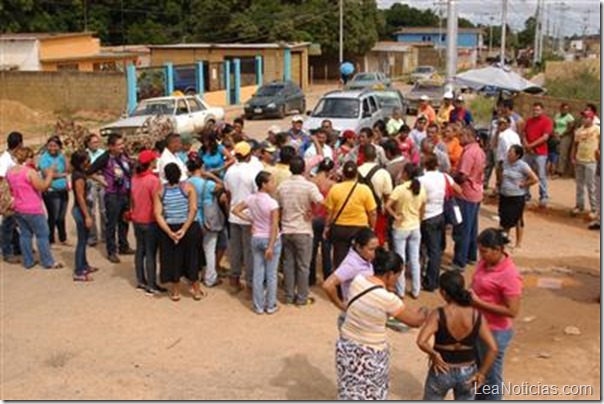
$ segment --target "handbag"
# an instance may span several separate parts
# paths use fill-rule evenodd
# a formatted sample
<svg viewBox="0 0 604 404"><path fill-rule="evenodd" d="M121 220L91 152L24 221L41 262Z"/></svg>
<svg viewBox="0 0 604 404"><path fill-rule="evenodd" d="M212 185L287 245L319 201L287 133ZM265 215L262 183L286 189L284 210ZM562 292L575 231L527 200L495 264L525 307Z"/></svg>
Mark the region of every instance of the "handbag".
<svg viewBox="0 0 604 404"><path fill-rule="evenodd" d="M329 225L329 231L327 235L327 239L331 240L332 238L332 228L335 224L342 213L358 184L358 181L356 181L351 189L344 202L340 208L336 215Z"/></svg>
<svg viewBox="0 0 604 404"><path fill-rule="evenodd" d="M203 213L203 223L204 227L213 232L219 232L224 228L225 218L224 214L218 203L215 198L212 198L212 202L208 204L204 203L205 199L205 194L208 181L206 179L202 188L202 196L201 194L202 202L201 204Z"/></svg>
<svg viewBox="0 0 604 404"><path fill-rule="evenodd" d="M445 174L443 174L444 179L446 187L445 192L444 211L445 223L450 225L456 226L460 225L463 221L461 210L453 194L453 190Z"/></svg>

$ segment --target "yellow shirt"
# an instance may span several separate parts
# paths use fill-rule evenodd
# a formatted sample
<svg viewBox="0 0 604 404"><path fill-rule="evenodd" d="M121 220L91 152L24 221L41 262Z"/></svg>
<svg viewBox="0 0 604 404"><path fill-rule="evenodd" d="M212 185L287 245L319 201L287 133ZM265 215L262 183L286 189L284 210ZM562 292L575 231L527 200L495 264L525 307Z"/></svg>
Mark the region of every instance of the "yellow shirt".
<svg viewBox="0 0 604 404"><path fill-rule="evenodd" d="M390 200L395 201L394 210L398 216L402 216L402 221L394 223L394 228L401 230L413 230L419 228L421 220L420 215L421 208L426 202L427 198L425 188L421 186L419 195L414 195L411 189L411 181L407 181L396 187L390 196Z"/></svg>
<svg viewBox="0 0 604 404"><path fill-rule="evenodd" d="M286 179L290 177L292 175L288 165L280 164L276 164L276 165L271 167L270 171L268 170L275 178L276 183L277 187Z"/></svg>
<svg viewBox="0 0 604 404"><path fill-rule="evenodd" d="M591 163L596 162L595 152L598 148L600 133L599 126L593 125L589 128L581 127L575 132L575 142L577 142L577 148L576 161L584 163Z"/></svg>
<svg viewBox="0 0 604 404"><path fill-rule="evenodd" d="M369 186L363 184L358 184L355 189L335 224L345 226L369 226L368 213L378 209ZM354 181L346 181L335 185L330 190L325 201L325 205L332 215L332 220L342 207L354 184Z"/></svg>
<svg viewBox="0 0 604 404"><path fill-rule="evenodd" d="M442 105L439 110L436 117L436 123L438 124L442 127L443 124L449 122L450 120L450 114L454 107L453 105L449 105L447 108L445 105Z"/></svg>

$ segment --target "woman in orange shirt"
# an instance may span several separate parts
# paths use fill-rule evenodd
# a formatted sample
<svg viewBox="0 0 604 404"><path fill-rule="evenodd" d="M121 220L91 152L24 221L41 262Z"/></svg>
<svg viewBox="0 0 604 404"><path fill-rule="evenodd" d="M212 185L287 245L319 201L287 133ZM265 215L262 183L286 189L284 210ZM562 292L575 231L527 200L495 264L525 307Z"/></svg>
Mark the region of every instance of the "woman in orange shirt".
<svg viewBox="0 0 604 404"><path fill-rule="evenodd" d="M443 131L444 139L449 157L452 171L456 170L459 161L461 157L463 151L463 147L461 146L456 125L457 124L448 124Z"/></svg>

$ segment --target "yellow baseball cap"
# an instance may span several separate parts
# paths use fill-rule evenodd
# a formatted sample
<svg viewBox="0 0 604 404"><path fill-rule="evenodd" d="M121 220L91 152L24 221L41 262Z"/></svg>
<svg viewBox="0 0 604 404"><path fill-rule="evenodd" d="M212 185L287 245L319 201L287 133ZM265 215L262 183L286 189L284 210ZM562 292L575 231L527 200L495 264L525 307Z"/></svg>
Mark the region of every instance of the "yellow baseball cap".
<svg viewBox="0 0 604 404"><path fill-rule="evenodd" d="M245 141L241 141L234 146L234 150L235 154L238 154L244 157L250 154L251 150L251 147L249 143Z"/></svg>

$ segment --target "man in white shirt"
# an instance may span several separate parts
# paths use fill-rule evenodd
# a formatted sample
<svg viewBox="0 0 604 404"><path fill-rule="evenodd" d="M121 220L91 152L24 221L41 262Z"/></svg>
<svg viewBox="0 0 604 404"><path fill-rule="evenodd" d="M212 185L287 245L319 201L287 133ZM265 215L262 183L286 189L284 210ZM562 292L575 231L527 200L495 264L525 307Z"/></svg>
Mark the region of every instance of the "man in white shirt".
<svg viewBox="0 0 604 404"><path fill-rule="evenodd" d="M320 154L325 158L329 158L333 160L333 151L331 147L327 143L327 133L322 129L318 129L314 134L316 142L312 142L304 154L304 158L307 159L314 157ZM322 152L318 154L317 145Z"/></svg>
<svg viewBox="0 0 604 404"><path fill-rule="evenodd" d="M418 147L420 147L421 143L427 136L427 130L426 130L428 122L426 116L421 116L417 118L415 127L411 131L410 135L414 143Z"/></svg>
<svg viewBox="0 0 604 404"><path fill-rule="evenodd" d="M378 212L375 231L381 246L386 240L386 232L388 225L384 207L393 189L392 178L388 171L380 167L376 162L377 158L376 149L374 145L369 144L364 146L364 163L358 169L359 176L361 177L363 183L366 183L371 189L378 206Z"/></svg>
<svg viewBox="0 0 604 404"><path fill-rule="evenodd" d="M230 285L237 291L241 289L240 280L242 272L242 267L245 267L245 280L248 288L252 288L253 264L253 257L251 253L251 222L246 221L231 213L229 214L230 232L230 236L228 252L231 269ZM228 193L231 210L234 207L256 191L255 178L262 168L250 163L251 153L251 147L248 142L242 141L233 146L236 159L236 163L229 168L225 174L224 183L225 188Z"/></svg>
<svg viewBox="0 0 604 404"><path fill-rule="evenodd" d="M180 135L175 133L169 134L166 139L166 146L159 159L157 165L159 176L163 184L167 184L167 180L165 176L164 169L168 164L173 163L177 164L181 171L181 176L180 181L186 181L188 177L188 171L184 162L179 158L177 153L182 150L182 141Z"/></svg>
<svg viewBox="0 0 604 404"><path fill-rule="evenodd" d="M8 263L15 263L19 262L18 258L15 255L18 245L12 242L19 239L15 237L17 225L14 215L10 215L2 217L1 234L1 248L4 261ZM11 132L7 138L7 150L4 151L0 157L0 181L4 181L7 173L16 163L13 158L13 153L23 146L23 137L21 133L15 132Z"/></svg>

